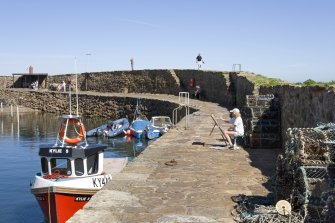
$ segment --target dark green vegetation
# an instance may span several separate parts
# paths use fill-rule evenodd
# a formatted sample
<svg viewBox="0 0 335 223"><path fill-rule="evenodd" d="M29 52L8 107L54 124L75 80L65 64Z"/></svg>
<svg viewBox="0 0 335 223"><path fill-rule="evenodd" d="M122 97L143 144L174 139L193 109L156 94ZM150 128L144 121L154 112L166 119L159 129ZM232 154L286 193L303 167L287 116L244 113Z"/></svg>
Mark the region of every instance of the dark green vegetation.
<svg viewBox="0 0 335 223"><path fill-rule="evenodd" d="M258 74L252 74L249 73L245 74L246 78L257 86L261 86L268 87L278 86L287 84L291 84L289 82L276 78L271 78ZM311 79L308 79L307 81L294 83L295 85L306 86L314 86L331 87L335 87L335 80L328 82L321 82L315 81Z"/></svg>
<svg viewBox="0 0 335 223"><path fill-rule="evenodd" d="M308 86L317 86L315 85L322 86L334 86L335 84L335 80L328 82L318 82L311 79L309 79L305 81L301 83L301 82L296 83L297 85Z"/></svg>

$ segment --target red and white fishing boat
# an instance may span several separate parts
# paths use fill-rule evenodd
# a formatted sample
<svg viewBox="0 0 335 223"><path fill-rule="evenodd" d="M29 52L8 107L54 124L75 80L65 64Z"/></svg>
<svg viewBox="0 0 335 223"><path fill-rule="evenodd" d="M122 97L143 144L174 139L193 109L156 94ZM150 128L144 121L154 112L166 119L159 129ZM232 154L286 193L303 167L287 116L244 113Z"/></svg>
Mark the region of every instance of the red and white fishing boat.
<svg viewBox="0 0 335 223"><path fill-rule="evenodd" d="M55 145L41 145L39 149L39 155L41 158L41 172L36 174L34 181L31 186L31 191L35 196L44 214L47 221L51 223L60 223L65 222L87 203L93 195L103 187L107 182L111 180L113 175L121 171L127 163L128 158L105 158L103 153L107 146L102 144L92 145L87 144L85 136L85 129L80 116L66 115L61 117L61 125ZM70 138L65 133L71 129L71 126L80 130L78 136Z"/></svg>
<svg viewBox="0 0 335 223"><path fill-rule="evenodd" d="M86 138L86 131L82 119L78 114L78 109L76 115L71 115L71 96L70 98L70 115L64 115L60 117L60 126L55 144L41 145L39 149L39 153L41 165L41 172L37 173L31 185L31 190L39 204L45 216L45 219L50 223L61 223L65 222L87 203L93 195L111 180L113 175L121 171L127 164L128 158L104 158L104 152L108 146L102 144L88 145Z"/></svg>

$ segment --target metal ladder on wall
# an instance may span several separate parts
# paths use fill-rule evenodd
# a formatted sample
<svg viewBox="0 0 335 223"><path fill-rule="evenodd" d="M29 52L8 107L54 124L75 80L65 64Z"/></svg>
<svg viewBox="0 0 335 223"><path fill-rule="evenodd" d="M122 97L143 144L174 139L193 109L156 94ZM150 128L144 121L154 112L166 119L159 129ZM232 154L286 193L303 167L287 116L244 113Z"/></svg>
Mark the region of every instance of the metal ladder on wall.
<svg viewBox="0 0 335 223"><path fill-rule="evenodd" d="M174 127L175 127L178 121L178 111L183 110L181 109L185 108L185 129L187 129L189 124L189 115L190 111L189 102L189 92L179 92L179 106L173 110L172 120L173 126Z"/></svg>

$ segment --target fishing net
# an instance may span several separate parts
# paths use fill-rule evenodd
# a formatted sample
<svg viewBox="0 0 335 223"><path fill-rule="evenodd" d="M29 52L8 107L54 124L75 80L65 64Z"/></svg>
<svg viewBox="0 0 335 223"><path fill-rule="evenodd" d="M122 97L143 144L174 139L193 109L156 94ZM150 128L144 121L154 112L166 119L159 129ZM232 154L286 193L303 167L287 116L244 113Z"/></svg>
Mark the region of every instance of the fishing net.
<svg viewBox="0 0 335 223"><path fill-rule="evenodd" d="M335 218L335 156L335 123L330 123L326 124L320 123L316 128L294 128L288 129L286 133L287 137L284 154L278 156L277 160L274 192L275 198L272 204L267 205L263 203L241 195L233 199L237 204L236 209L235 220L239 222L246 222L250 223L259 222L319 222L323 223L333 222ZM278 200L285 200L289 201L293 209L290 215L286 216L278 214L273 203Z"/></svg>

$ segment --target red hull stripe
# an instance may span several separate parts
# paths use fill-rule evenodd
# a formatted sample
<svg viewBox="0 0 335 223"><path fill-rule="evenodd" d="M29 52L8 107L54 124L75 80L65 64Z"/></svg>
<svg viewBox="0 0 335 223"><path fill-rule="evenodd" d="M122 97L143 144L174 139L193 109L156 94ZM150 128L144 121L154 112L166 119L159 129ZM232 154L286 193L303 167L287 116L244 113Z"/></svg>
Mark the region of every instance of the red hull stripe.
<svg viewBox="0 0 335 223"><path fill-rule="evenodd" d="M34 194L46 218L49 223L64 223L70 218L88 202L93 195L64 194L60 193L50 193L49 196L47 192L42 194Z"/></svg>

